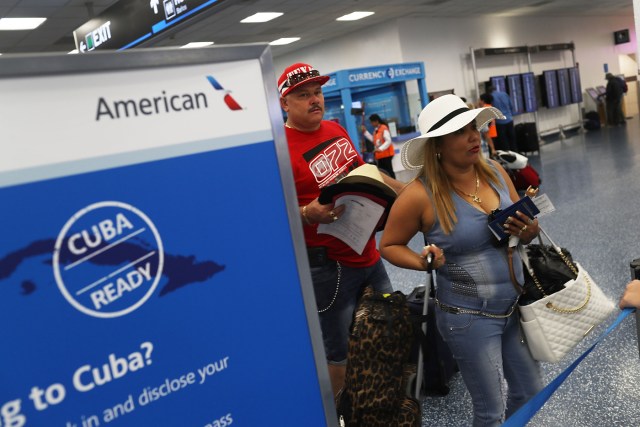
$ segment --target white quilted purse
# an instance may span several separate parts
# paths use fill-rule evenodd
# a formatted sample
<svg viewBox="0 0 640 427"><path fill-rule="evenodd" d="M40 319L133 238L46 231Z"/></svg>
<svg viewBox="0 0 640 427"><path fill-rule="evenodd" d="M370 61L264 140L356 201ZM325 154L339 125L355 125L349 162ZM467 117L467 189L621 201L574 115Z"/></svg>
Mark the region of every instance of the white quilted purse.
<svg viewBox="0 0 640 427"><path fill-rule="evenodd" d="M576 279L565 282L565 289L561 290L529 304L519 306L521 317L521 323L529 348L534 359L547 362L557 362L572 349L595 327L604 321L615 308L614 303L606 297L586 271L580 264L576 263L578 270ZM559 247L549 239L558 252Z"/></svg>

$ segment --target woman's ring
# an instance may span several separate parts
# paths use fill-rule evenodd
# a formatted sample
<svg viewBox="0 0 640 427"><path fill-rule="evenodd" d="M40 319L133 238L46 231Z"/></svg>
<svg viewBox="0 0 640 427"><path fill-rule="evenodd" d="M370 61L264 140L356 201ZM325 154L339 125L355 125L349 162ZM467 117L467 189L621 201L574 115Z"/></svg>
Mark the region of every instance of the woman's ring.
<svg viewBox="0 0 640 427"><path fill-rule="evenodd" d="M526 231L528 227L526 224L523 228L522 226L521 233L522 233Z"/></svg>
<svg viewBox="0 0 640 427"><path fill-rule="evenodd" d="M528 221L529 226L530 225L534 223L534 220L530 218Z"/></svg>

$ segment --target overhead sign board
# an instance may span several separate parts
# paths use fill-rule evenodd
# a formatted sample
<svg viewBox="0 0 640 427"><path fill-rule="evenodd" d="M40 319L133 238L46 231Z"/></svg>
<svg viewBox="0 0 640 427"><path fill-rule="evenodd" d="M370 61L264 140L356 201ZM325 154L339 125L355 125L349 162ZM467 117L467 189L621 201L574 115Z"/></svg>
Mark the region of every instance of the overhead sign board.
<svg viewBox="0 0 640 427"><path fill-rule="evenodd" d="M557 43L555 44L537 45L536 47L538 51L542 52L543 51L547 51L568 50L574 50L574 44L572 43Z"/></svg>
<svg viewBox="0 0 640 427"><path fill-rule="evenodd" d="M378 85L388 85L399 82L403 82L410 80L425 79L424 63L417 62L415 63L405 63L384 65L354 69L344 70L328 74L330 78L328 82L323 85L323 91L330 96L334 92L347 88L364 87Z"/></svg>
<svg viewBox="0 0 640 427"><path fill-rule="evenodd" d="M101 14L84 24L74 31L74 36L76 47L81 54L99 49L121 50L136 46L179 24L204 12L212 6L221 4L224 0L129 0L116 3Z"/></svg>
<svg viewBox="0 0 640 427"><path fill-rule="evenodd" d="M269 50L265 45L196 49L140 49L124 52L98 52L93 55L58 55L0 58L0 113L4 119L0 132L0 312L0 426L230 426L234 425L333 426L337 424L313 294Z"/></svg>
<svg viewBox="0 0 640 427"><path fill-rule="evenodd" d="M474 50L474 54L478 56L490 56L497 55L512 54L527 53L530 49L526 46L517 46L515 47L493 48L486 48L478 49Z"/></svg>

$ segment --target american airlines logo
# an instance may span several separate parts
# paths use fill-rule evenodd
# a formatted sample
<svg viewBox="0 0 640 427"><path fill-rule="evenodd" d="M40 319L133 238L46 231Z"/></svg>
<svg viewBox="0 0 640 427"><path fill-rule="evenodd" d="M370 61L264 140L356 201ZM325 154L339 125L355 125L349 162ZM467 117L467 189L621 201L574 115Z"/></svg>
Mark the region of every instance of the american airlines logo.
<svg viewBox="0 0 640 427"><path fill-rule="evenodd" d="M208 80L215 90L219 91L223 91L225 93L224 97L224 101L230 110L241 110L242 108L235 100L230 94L230 91L225 91L224 89L217 81L213 76L207 76Z"/></svg>
<svg viewBox="0 0 640 427"><path fill-rule="evenodd" d="M209 108L209 98L205 92L169 94L166 90L162 90L159 95L136 99L110 100L105 97L99 97L96 112L96 121L109 119L114 120L132 118L140 116L148 116L195 111ZM229 90L225 90L213 76L209 75L205 77L217 94L222 95L222 99L227 108L232 111L239 111L243 109L231 94Z"/></svg>

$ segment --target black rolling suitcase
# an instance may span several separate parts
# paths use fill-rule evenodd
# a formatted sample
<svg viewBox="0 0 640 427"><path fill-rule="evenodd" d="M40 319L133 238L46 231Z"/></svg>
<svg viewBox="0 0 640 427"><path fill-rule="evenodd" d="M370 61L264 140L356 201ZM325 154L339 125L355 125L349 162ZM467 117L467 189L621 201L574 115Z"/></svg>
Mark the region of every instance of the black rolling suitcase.
<svg viewBox="0 0 640 427"><path fill-rule="evenodd" d="M417 364L419 360L419 353L422 348L423 375L417 377L417 381L422 381L421 393L428 396L446 396L449 392L449 382L451 378L458 370L457 365L448 346L441 336L437 329L435 315L435 301L432 295L428 296L427 307L424 311L424 298L427 291L427 286L422 285L415 288L407 297L407 304L415 322L420 323L425 321L428 326L425 336L422 328L414 327L414 331L417 332L412 351L411 362ZM422 316L425 310L427 315Z"/></svg>
<svg viewBox="0 0 640 427"><path fill-rule="evenodd" d="M522 153L526 153L538 151L539 153L539 143L536 125L534 122L528 122L526 123L522 123L515 125L516 143L517 143L518 151Z"/></svg>

